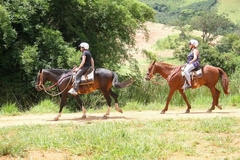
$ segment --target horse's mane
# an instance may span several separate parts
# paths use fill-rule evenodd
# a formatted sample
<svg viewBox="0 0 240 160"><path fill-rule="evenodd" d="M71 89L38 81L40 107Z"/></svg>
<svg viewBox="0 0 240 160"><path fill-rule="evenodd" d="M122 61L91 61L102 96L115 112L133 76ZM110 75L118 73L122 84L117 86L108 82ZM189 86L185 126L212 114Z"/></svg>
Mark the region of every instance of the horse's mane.
<svg viewBox="0 0 240 160"><path fill-rule="evenodd" d="M174 66L171 64L167 64L169 63L162 62L162 64L169 66Z"/></svg>
<svg viewBox="0 0 240 160"><path fill-rule="evenodd" d="M52 68L50 69L46 69L44 70L48 70L48 71L60 74L62 74L65 73L63 74L70 72L72 70L60 69L56 69Z"/></svg>
<svg viewBox="0 0 240 160"><path fill-rule="evenodd" d="M174 65L163 62L157 62L159 63L166 66L174 66Z"/></svg>

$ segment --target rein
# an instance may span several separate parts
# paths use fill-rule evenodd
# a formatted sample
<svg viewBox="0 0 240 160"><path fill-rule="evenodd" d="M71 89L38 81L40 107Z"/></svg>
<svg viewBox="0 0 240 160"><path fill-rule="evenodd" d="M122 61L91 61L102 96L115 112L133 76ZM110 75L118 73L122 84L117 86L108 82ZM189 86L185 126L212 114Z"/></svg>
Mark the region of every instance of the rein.
<svg viewBox="0 0 240 160"><path fill-rule="evenodd" d="M152 66L151 73L149 73L149 77L153 77L154 76L153 73L153 67L155 67L154 64ZM161 83L156 81L150 81L154 84L161 85Z"/></svg>
<svg viewBox="0 0 240 160"><path fill-rule="evenodd" d="M65 78L70 75L71 71L69 72L55 83L51 86L47 88L44 86L43 81L43 70L41 74L40 72L40 84L38 86L42 87L45 93L46 93L51 96L57 96L63 93L67 88L71 82L73 78L73 77L72 75L68 83L64 89L60 92L54 95L49 92L48 91L54 87L59 83Z"/></svg>

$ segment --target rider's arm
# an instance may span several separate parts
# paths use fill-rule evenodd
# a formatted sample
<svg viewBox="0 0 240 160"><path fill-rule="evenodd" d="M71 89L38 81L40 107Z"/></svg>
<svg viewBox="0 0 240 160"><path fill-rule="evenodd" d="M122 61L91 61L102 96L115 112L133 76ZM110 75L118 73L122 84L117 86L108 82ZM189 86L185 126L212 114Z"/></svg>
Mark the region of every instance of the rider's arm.
<svg viewBox="0 0 240 160"><path fill-rule="evenodd" d="M82 67L84 64L86 60L86 56L84 54L82 57L82 60L78 68L75 69L76 73L81 67L82 69Z"/></svg>
<svg viewBox="0 0 240 160"><path fill-rule="evenodd" d="M195 49L193 50L194 58L188 63L190 64L197 60L199 52L197 49Z"/></svg>
<svg viewBox="0 0 240 160"><path fill-rule="evenodd" d="M94 60L91 56L91 64L93 70L94 68Z"/></svg>

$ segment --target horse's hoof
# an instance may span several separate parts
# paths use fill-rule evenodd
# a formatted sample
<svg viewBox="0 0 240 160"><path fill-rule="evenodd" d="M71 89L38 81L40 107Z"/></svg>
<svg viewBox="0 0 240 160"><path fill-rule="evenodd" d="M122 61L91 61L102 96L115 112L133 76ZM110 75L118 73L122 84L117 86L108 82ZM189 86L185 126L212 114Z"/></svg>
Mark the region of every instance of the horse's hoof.
<svg viewBox="0 0 240 160"><path fill-rule="evenodd" d="M59 119L60 118L56 117L55 116L54 121L58 121Z"/></svg>
<svg viewBox="0 0 240 160"><path fill-rule="evenodd" d="M82 115L82 117L80 118L85 119L86 117L86 115Z"/></svg>
<svg viewBox="0 0 240 160"><path fill-rule="evenodd" d="M222 106L221 105L217 105L217 107L221 110L222 110Z"/></svg>
<svg viewBox="0 0 240 160"><path fill-rule="evenodd" d="M190 113L190 110L186 110L185 113Z"/></svg>
<svg viewBox="0 0 240 160"><path fill-rule="evenodd" d="M165 114L165 111L163 109L160 114Z"/></svg>
<svg viewBox="0 0 240 160"><path fill-rule="evenodd" d="M105 116L104 114L103 119L107 119L108 118L106 114Z"/></svg>
<svg viewBox="0 0 240 160"><path fill-rule="evenodd" d="M122 109L120 109L119 112L122 113L123 113Z"/></svg>
<svg viewBox="0 0 240 160"><path fill-rule="evenodd" d="M210 109L206 112L208 113L212 113L212 110Z"/></svg>

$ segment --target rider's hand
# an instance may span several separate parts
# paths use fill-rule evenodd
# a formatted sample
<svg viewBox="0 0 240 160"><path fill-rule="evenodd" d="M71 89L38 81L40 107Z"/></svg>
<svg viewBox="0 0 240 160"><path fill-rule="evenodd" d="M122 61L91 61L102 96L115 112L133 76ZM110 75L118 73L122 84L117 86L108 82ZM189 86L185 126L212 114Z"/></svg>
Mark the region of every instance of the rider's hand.
<svg viewBox="0 0 240 160"><path fill-rule="evenodd" d="M78 72L79 68L77 67L73 69L75 70L73 71Z"/></svg>

